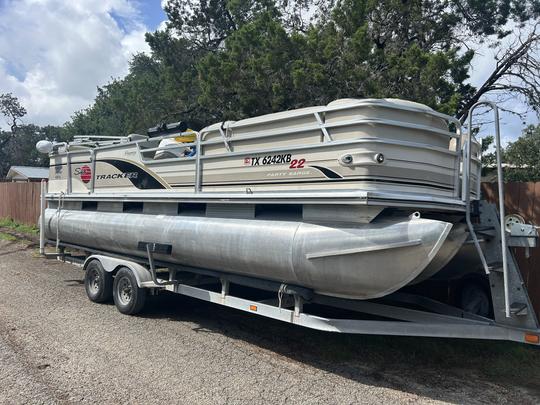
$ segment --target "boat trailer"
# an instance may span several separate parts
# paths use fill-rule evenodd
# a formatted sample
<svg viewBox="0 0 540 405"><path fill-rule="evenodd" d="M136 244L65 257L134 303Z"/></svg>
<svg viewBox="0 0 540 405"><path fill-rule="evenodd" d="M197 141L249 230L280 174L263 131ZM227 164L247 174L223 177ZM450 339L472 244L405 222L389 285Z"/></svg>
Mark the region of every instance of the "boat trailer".
<svg viewBox="0 0 540 405"><path fill-rule="evenodd" d="M87 294L92 301L101 302L112 296L118 309L124 314L136 314L144 304L147 290L152 294L167 291L273 319L322 331L343 333L504 340L540 345L540 325L510 247L533 248L537 245L538 233L535 226L527 224L513 224L510 229L505 229L504 198L497 106L491 103L479 102L473 108L486 103L494 109L496 117L496 149L499 189L499 207L481 200L474 206L467 197L466 211L470 237L469 243L474 244L488 278L493 317L480 316L424 296L399 291L379 299L362 301L320 295L307 288L254 278L217 272L212 270L175 265L154 260L154 254L165 251L169 246L152 243L144 244L139 248L146 251L146 258L113 254L56 240L45 240L44 232L45 226L43 213L46 207L46 184L42 182L40 251L44 256L79 265L85 270ZM463 189L468 191L471 153L465 149ZM45 244L56 245L56 253L45 253ZM470 217L473 210L477 211L477 222L473 224ZM93 294L93 289L104 291L108 294ZM255 299L253 291L261 292ZM328 309L334 311L330 317ZM472 124L469 120L469 133Z"/></svg>

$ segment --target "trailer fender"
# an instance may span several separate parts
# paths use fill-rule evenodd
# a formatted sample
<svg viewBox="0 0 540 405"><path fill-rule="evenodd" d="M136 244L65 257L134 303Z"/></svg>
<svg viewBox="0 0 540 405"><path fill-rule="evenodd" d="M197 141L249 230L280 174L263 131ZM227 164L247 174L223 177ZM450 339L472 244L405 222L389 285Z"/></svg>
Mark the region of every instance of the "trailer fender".
<svg viewBox="0 0 540 405"><path fill-rule="evenodd" d="M138 287L145 287L154 286L149 270L140 264L127 260L101 255L90 255L85 261L83 265L83 270L85 271L88 264L93 260L98 260L107 272L115 273L120 267L127 267L132 271L137 281Z"/></svg>

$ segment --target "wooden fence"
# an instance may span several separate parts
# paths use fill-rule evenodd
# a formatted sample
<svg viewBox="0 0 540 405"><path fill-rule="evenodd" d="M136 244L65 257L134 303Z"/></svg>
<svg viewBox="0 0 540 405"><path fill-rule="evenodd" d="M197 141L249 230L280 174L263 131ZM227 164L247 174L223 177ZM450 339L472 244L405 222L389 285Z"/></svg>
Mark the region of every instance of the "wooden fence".
<svg viewBox="0 0 540 405"><path fill-rule="evenodd" d="M540 225L540 182L505 183L505 214L519 214L529 223ZM514 253L536 313L540 318L540 248L530 248L530 257L526 257L524 248L514 248ZM498 203L498 190L497 183L482 183L482 190L484 198L488 201Z"/></svg>
<svg viewBox="0 0 540 405"><path fill-rule="evenodd" d="M33 225L37 224L40 213L40 182L20 183L0 182L0 218L11 218L19 222Z"/></svg>

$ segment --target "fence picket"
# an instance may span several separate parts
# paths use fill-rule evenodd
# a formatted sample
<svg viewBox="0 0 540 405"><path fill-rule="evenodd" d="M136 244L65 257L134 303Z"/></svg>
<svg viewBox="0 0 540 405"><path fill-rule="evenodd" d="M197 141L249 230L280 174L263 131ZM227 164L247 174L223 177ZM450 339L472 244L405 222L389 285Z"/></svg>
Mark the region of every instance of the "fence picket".
<svg viewBox="0 0 540 405"><path fill-rule="evenodd" d="M11 218L18 222L33 225L37 224L40 213L40 206L39 202L40 196L40 182L20 183L0 182L0 218Z"/></svg>

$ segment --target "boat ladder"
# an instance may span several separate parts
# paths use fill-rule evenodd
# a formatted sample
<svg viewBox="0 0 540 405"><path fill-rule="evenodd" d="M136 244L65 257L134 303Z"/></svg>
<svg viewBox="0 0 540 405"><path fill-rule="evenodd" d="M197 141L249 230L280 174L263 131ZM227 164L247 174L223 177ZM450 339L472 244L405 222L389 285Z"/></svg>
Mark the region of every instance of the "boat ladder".
<svg viewBox="0 0 540 405"><path fill-rule="evenodd" d="M468 131L463 153L463 185L462 192L466 207L466 222L472 239L480 258L484 270L488 276L492 295L494 316L497 322L525 328L537 328L539 325L524 284L516 261L509 247L536 247L538 236L536 226L528 224L513 224L509 230L505 226L504 187L503 178L499 115L497 103L486 101L480 101L473 105L468 115ZM495 134L495 147L498 190L498 213L496 206L480 199L477 206L472 204L470 195L471 151L473 115L474 110L481 106L486 106L491 108L494 114ZM472 209L478 210L479 223L473 224L471 218ZM477 179L478 187L477 195L480 196L480 175Z"/></svg>

